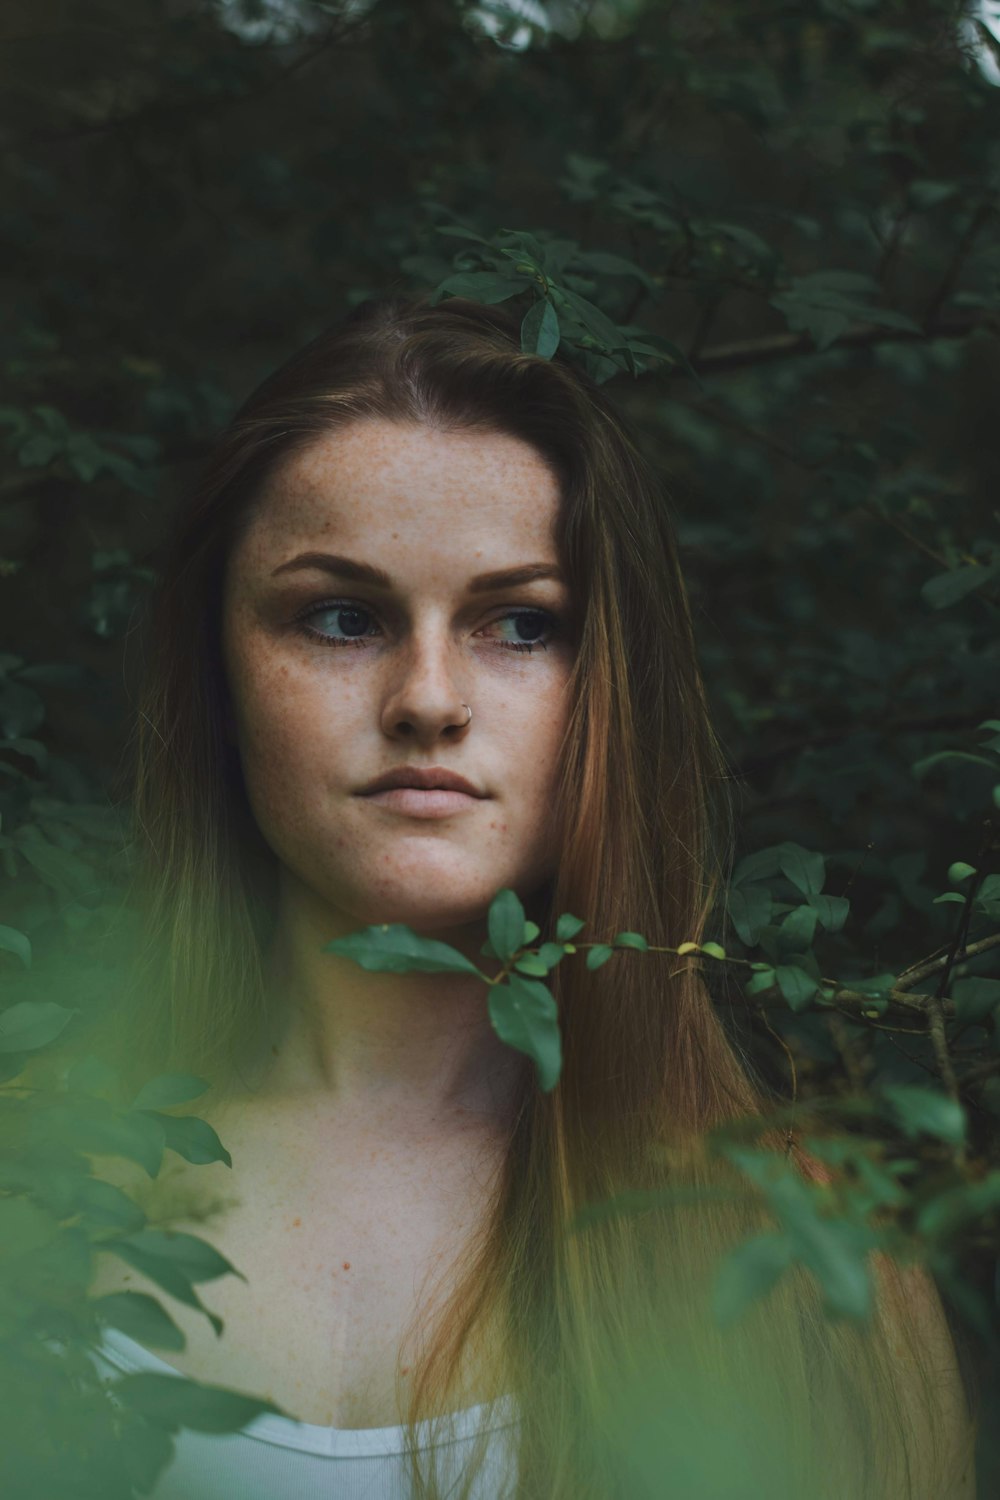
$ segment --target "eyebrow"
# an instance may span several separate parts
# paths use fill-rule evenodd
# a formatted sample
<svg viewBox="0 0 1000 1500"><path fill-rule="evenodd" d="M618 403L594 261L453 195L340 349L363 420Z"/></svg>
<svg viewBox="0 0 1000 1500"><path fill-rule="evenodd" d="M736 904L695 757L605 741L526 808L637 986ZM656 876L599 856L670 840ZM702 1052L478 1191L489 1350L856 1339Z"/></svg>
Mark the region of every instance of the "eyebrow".
<svg viewBox="0 0 1000 1500"><path fill-rule="evenodd" d="M271 577L294 571L314 569L357 582L363 582L390 591L394 586L391 576L382 569L341 555L318 552L305 552L282 564L272 572ZM558 565L535 563L478 575L470 581L468 588L470 593L482 593L516 586L540 579L553 579L564 582L564 576Z"/></svg>

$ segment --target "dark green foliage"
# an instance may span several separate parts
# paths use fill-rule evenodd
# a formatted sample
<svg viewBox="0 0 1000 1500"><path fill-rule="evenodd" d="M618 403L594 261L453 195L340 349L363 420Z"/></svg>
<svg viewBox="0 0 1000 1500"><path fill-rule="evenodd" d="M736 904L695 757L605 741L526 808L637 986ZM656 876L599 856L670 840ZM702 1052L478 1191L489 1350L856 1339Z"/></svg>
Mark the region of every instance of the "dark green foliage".
<svg viewBox="0 0 1000 1500"><path fill-rule="evenodd" d="M774 1211L775 1231L742 1247L720 1272L718 1313L730 1319L798 1262L818 1277L831 1316L863 1316L870 1296L865 1257L873 1244L929 1264L975 1349L997 1359L997 1267L1000 1254L1000 826L998 388L1000 101L953 0L778 5L765 0L541 6L552 27L465 0L285 6L108 0L78 7L14 0L4 15L5 279L0 408L0 584L5 626L0 664L0 1083L0 1405L11 1495L127 1497L148 1492L180 1425L231 1431L252 1408L188 1382L134 1376L115 1415L81 1353L104 1320L161 1349L179 1348L167 1312L150 1298L86 1298L96 1245L111 1244L171 1296L207 1312L194 1286L235 1269L151 1228L129 1196L92 1174L89 1154L122 1155L155 1177L168 1150L194 1162L229 1161L225 1146L203 1121L167 1112L198 1097L209 1081L169 1075L129 1099L86 1045L86 1026L115 986L103 932L130 871L127 810L117 777L139 667L130 634L156 571L166 516L192 481L209 441L253 384L289 352L365 297L392 290L509 304L526 351L576 360L628 413L665 478L684 553L708 693L738 791L740 856L707 943L677 943L709 980L722 1014L797 1128L812 1117L847 1123L848 1140L806 1135L807 1149L838 1172L835 1187L806 1186L744 1140L718 1144ZM509 891L492 908L484 966L396 925L341 939L331 949L374 970L481 973L494 1028L532 1060L542 1089L558 1086L559 1024L547 977L558 966L675 962L590 911L541 934ZM82 1052L61 1088L19 1089L22 1071L51 1044L79 1037ZM1000 1479L986 1420L981 1461L984 1494Z"/></svg>

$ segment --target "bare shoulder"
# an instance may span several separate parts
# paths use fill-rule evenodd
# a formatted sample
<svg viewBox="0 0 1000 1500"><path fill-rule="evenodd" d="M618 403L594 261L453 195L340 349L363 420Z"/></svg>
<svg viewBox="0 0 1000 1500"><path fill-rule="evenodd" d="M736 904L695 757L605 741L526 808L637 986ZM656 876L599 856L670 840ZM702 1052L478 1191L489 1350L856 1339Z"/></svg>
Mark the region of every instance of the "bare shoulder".
<svg viewBox="0 0 1000 1500"><path fill-rule="evenodd" d="M898 1388L905 1419L910 1431L913 1472L920 1486L915 1493L919 1500L975 1500L975 1429L969 1410L952 1334L933 1278L920 1266L904 1266L880 1254L875 1261L878 1317L898 1372Z"/></svg>

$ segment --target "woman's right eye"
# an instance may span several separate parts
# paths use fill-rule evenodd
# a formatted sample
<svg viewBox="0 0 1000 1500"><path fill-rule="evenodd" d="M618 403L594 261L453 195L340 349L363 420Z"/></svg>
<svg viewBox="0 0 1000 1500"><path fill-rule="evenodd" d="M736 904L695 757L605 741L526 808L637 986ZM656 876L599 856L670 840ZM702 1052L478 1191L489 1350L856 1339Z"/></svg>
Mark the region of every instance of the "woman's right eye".
<svg viewBox="0 0 1000 1500"><path fill-rule="evenodd" d="M371 635L369 624L373 617L371 611L364 607L350 602L334 602L313 607L297 617L297 626L301 633L323 644L332 646L361 645ZM323 616L331 616L332 629L342 631L341 635L329 634L326 628L321 629L308 622Z"/></svg>

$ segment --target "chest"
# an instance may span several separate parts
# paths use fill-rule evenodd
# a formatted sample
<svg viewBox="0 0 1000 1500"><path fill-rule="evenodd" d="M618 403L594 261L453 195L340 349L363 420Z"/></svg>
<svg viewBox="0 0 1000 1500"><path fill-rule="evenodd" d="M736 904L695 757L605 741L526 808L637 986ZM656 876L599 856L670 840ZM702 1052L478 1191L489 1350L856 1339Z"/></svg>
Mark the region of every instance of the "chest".
<svg viewBox="0 0 1000 1500"><path fill-rule="evenodd" d="M204 1315L172 1299L117 1257L103 1254L95 1294L124 1289L155 1294L187 1336L185 1350L155 1352L192 1378L268 1397L300 1421L346 1429L394 1425L403 1419L407 1384L423 1339L434 1329L433 1312L454 1288L458 1262L488 1213L493 1175L483 1153L450 1147L420 1153L345 1141L328 1153L290 1150L257 1158L248 1151L238 1172L239 1142L233 1152L233 1167L180 1164L144 1190L130 1189L153 1225L169 1216L170 1227L200 1236L222 1253L247 1280L229 1274L196 1287L203 1303L224 1320L224 1333L218 1338ZM482 1399L472 1374L464 1405Z"/></svg>

